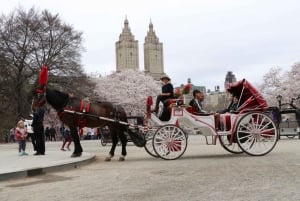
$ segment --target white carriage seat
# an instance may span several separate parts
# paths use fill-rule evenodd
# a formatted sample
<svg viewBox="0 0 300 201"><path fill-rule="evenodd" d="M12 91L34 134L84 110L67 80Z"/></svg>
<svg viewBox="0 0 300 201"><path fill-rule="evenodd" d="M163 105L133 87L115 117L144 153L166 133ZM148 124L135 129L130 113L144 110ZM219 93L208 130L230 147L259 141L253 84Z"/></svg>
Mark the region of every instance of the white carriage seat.
<svg viewBox="0 0 300 201"><path fill-rule="evenodd" d="M186 111L185 110L186 114L181 117L178 118L178 122L181 128L182 127L184 129L192 132L192 134L200 134L206 136L211 136L216 134L214 131L214 126L215 124L213 115L203 116L192 115Z"/></svg>

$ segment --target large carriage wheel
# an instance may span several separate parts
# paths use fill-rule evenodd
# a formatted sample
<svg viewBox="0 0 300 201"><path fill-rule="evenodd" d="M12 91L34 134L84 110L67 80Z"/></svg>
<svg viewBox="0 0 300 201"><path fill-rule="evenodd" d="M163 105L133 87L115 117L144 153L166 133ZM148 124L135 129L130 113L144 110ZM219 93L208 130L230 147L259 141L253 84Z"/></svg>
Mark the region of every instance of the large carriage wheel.
<svg viewBox="0 0 300 201"><path fill-rule="evenodd" d="M243 116L239 121L237 125L236 130L237 141L241 149L246 153L253 156L261 156L266 154L270 152L276 146L278 136L276 126L275 124L269 116L263 113L256 112L254 113L249 113Z"/></svg>
<svg viewBox="0 0 300 201"><path fill-rule="evenodd" d="M219 135L219 140L222 147L227 151L234 154L240 154L245 152L240 148L240 147L237 142L234 142L230 143L231 135Z"/></svg>
<svg viewBox="0 0 300 201"><path fill-rule="evenodd" d="M166 125L161 127L154 133L152 144L153 142L153 148L156 154L160 157L166 160L173 160L178 158L182 156L184 153L187 147L187 139L186 135L182 129L174 125Z"/></svg>
<svg viewBox="0 0 300 201"><path fill-rule="evenodd" d="M155 131L154 130L150 130L146 133L145 137L146 141L145 147L144 147L147 153L152 156L154 157L158 157L158 156L155 152L153 148L152 139L153 141L153 136Z"/></svg>

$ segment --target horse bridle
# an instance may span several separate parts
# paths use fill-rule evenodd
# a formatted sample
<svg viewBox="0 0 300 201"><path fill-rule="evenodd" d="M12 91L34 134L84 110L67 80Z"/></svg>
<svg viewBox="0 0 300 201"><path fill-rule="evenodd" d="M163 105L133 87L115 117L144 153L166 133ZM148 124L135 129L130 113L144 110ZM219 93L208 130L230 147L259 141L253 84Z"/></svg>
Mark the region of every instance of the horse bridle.
<svg viewBox="0 0 300 201"><path fill-rule="evenodd" d="M36 93L33 98L32 103L32 109L33 111L35 107L40 107L46 103L46 90L40 91L41 90L37 90Z"/></svg>

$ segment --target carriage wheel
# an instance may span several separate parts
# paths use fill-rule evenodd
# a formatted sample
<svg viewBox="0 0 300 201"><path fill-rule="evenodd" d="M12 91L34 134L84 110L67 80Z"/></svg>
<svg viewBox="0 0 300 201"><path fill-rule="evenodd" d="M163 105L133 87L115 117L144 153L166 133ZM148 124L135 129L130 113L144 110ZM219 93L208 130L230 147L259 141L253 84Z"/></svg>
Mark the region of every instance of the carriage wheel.
<svg viewBox="0 0 300 201"><path fill-rule="evenodd" d="M158 156L155 152L153 148L152 142L154 133L156 131L151 130L147 132L145 137L146 139L146 143L144 149L145 147L146 152L150 155L154 157L158 157Z"/></svg>
<svg viewBox="0 0 300 201"><path fill-rule="evenodd" d="M182 156L184 153L187 147L187 140L186 135L182 129L174 125L166 125L161 127L154 133L152 144L153 142L153 148L156 154L160 157L166 160L173 160L178 158Z"/></svg>
<svg viewBox="0 0 300 201"><path fill-rule="evenodd" d="M239 145L237 144L239 143L234 142L230 143L230 140L231 136L229 135L219 135L219 139L220 143L225 150L231 153L235 154L239 154L244 153L243 149L242 151Z"/></svg>
<svg viewBox="0 0 300 201"><path fill-rule="evenodd" d="M255 113L249 113L243 116L239 121L236 128L237 141L241 149L246 153L253 156L261 156L266 154L270 152L275 146L277 142L278 138L277 130L275 124L269 116L263 113L257 112Z"/></svg>

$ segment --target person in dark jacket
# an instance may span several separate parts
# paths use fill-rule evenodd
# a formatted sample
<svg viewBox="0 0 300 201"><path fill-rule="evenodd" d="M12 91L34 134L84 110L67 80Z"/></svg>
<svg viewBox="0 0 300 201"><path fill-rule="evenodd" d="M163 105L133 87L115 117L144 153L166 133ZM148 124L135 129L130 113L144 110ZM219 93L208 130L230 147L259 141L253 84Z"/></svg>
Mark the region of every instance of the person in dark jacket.
<svg viewBox="0 0 300 201"><path fill-rule="evenodd" d="M195 89L193 92L193 96L194 98L190 101L189 105L193 107L196 112L195 113L195 114L202 115L209 115L213 114L214 115L215 123L215 129L217 130L219 129L220 115L219 113L210 113L204 110L202 104L203 100L204 102L205 97L204 93L199 90Z"/></svg>
<svg viewBox="0 0 300 201"><path fill-rule="evenodd" d="M164 76L160 78L163 83L162 89L162 93L157 96L156 103L154 110L151 111L157 113L159 109L159 104L161 101L164 105L164 107L166 106L167 102L168 99L173 98L174 94L174 90L173 86L170 82L171 79L167 76Z"/></svg>
<svg viewBox="0 0 300 201"><path fill-rule="evenodd" d="M45 155L45 139L43 122L44 118L45 109L43 107L39 107L33 114L33 118L32 125L34 133L36 140L36 153L33 155Z"/></svg>
<svg viewBox="0 0 300 201"><path fill-rule="evenodd" d="M239 100L237 96L233 95L232 94L231 102L227 108L220 111L219 112L220 114L229 113L237 113L239 108L238 104Z"/></svg>

